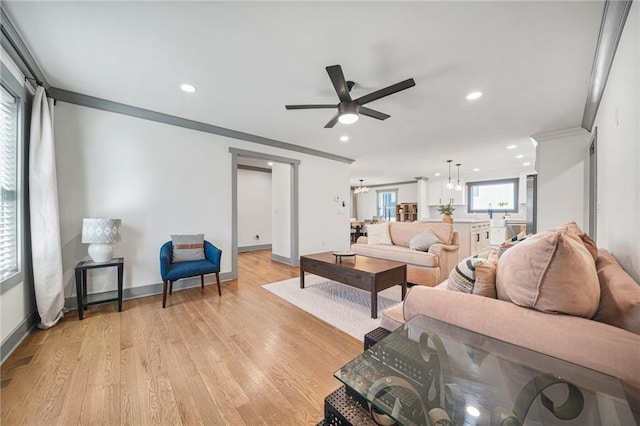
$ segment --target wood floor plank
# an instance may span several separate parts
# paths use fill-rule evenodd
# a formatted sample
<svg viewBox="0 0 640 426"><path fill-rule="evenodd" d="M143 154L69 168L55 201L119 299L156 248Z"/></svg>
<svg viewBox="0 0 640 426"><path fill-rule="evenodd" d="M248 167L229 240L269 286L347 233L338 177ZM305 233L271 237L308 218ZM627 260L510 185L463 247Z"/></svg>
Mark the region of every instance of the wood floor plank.
<svg viewBox="0 0 640 426"><path fill-rule="evenodd" d="M341 385L333 376L333 372L360 353L362 343L263 289L262 284L298 277L299 270L271 260L270 250L238 254L239 279L222 284L222 297L218 296L216 286L209 276L204 290L197 288L176 291L168 297L166 310L161 308L161 295L124 301L122 312L117 312L114 304L92 306L80 322L75 312L68 313L55 328L47 330L37 330L28 336L0 368L0 424L5 425L82 425L95 423L114 425L280 425L285 424L314 425L322 418L324 397Z"/></svg>

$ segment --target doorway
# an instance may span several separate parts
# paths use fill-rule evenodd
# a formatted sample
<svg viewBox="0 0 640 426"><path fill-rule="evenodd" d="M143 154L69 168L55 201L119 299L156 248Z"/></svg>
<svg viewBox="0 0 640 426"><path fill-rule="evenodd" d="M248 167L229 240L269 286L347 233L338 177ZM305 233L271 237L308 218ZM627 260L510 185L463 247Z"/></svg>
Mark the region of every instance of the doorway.
<svg viewBox="0 0 640 426"><path fill-rule="evenodd" d="M272 259L292 266L299 266L298 231L298 169L300 160L232 148L228 148L232 158L232 252L232 279L237 279L238 268L238 165L246 159L257 159L272 162L274 166L272 180L272 192L274 196L274 204L270 214L274 218L273 222L277 229L273 233L273 239L283 237L272 245Z"/></svg>

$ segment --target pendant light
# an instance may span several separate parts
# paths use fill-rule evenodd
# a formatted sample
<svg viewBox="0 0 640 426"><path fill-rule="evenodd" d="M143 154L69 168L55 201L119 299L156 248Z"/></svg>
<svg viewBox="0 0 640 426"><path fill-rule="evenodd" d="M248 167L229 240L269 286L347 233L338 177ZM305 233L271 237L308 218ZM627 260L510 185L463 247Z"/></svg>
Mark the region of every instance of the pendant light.
<svg viewBox="0 0 640 426"><path fill-rule="evenodd" d="M457 168L457 183L455 187L455 190L458 191L462 191L462 187L460 184L460 172L459 174L460 166L462 164L458 163L456 164Z"/></svg>
<svg viewBox="0 0 640 426"><path fill-rule="evenodd" d="M358 187L354 190L354 194L367 193L369 190L369 188L365 186L363 186L363 179L360 179L360 187Z"/></svg>
<svg viewBox="0 0 640 426"><path fill-rule="evenodd" d="M449 169L448 178L448 183L446 184L446 188L449 189L453 189L454 187L453 183L451 181L451 166L452 160L447 160L448 165Z"/></svg>

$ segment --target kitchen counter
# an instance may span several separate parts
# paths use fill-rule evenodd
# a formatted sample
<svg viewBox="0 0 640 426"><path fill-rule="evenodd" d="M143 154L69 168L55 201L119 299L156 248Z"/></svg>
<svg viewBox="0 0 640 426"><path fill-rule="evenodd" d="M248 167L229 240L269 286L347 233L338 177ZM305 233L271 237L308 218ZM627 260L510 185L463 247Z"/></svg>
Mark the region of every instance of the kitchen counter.
<svg viewBox="0 0 640 426"><path fill-rule="evenodd" d="M457 223L476 223L487 222L490 220L487 218L483 219L463 218L455 218L454 216L454 224ZM441 218L438 219L434 218L432 219L428 219L420 221L422 222L442 222Z"/></svg>

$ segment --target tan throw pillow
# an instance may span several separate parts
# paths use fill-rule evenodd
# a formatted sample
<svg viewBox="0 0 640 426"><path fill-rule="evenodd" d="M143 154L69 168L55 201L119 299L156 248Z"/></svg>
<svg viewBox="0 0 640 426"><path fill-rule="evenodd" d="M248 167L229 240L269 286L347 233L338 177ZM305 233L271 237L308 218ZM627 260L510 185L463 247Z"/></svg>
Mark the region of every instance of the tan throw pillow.
<svg viewBox="0 0 640 426"><path fill-rule="evenodd" d="M426 230L428 231L421 232L417 234L410 240L409 244L409 248L413 250L424 251L426 252L432 244L438 243L440 242L431 230Z"/></svg>
<svg viewBox="0 0 640 426"><path fill-rule="evenodd" d="M624 329L640 335L640 285L628 274L624 270L612 255L607 250L600 250L596 265L601 291L599 307L593 319L620 328Z"/></svg>
<svg viewBox="0 0 640 426"><path fill-rule="evenodd" d="M598 307L600 296L600 287L596 270L592 257L577 236L565 229L538 233L506 251L501 257L497 268L496 285L498 298L522 306L549 313L561 313L589 318L593 317Z"/></svg>
<svg viewBox="0 0 640 426"><path fill-rule="evenodd" d="M457 264L451 272L447 281L447 290L464 292L485 297L496 298L496 283L495 285L497 255L493 254L488 256L489 258L482 257L479 255L472 256L464 259Z"/></svg>
<svg viewBox="0 0 640 426"><path fill-rule="evenodd" d="M578 236L594 260L596 262L598 255L598 249L596 244L590 236L582 231L582 229L578 226L576 222L569 222L556 229L566 229L571 232Z"/></svg>
<svg viewBox="0 0 640 426"><path fill-rule="evenodd" d="M173 250L172 263L188 261L202 260L205 259L204 250L204 234L195 234L193 235L171 235Z"/></svg>
<svg viewBox="0 0 640 426"><path fill-rule="evenodd" d="M389 222L373 225L367 225L367 244L377 244L390 245L392 244L389 232Z"/></svg>

